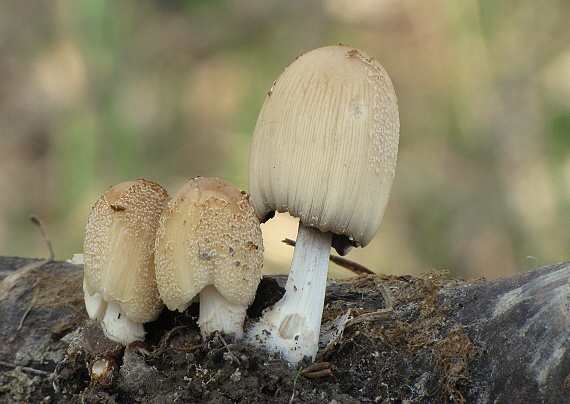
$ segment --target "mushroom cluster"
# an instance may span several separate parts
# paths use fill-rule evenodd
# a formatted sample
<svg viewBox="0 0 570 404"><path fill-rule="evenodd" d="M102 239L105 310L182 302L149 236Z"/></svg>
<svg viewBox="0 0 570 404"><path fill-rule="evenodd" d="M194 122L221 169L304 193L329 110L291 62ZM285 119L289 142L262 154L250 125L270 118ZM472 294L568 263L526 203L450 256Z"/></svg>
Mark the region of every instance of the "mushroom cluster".
<svg viewBox="0 0 570 404"><path fill-rule="evenodd" d="M122 183L110 189L97 202L88 220L85 242L85 302L89 316L100 321L107 336L125 344L145 338L143 323L156 319L165 303L170 310L185 311L191 303L199 301L200 311L198 322L202 335L206 337L217 331L239 338L243 336L246 310L253 300L260 280L263 261L263 243L260 226L277 212L288 212L299 219L298 236L283 298L263 313L263 317L247 331L248 341L265 346L269 352L280 354L293 365L305 357L314 360L317 351L331 245L342 256L355 247L366 247L377 232L389 197L395 170L399 138L399 119L396 95L388 74L375 59L359 49L339 45L320 48L300 56L282 73L268 93L259 115L253 136L249 159L249 195L223 180L197 177L185 184L172 198L157 184L143 180Z"/></svg>
<svg viewBox="0 0 570 404"><path fill-rule="evenodd" d="M167 192L158 184L144 180L124 182L109 189L96 203L88 219L84 244L84 281L85 303L88 315L102 324L103 331L108 338L127 345L137 340L144 340L145 333L143 323L155 320L159 315L165 302L169 309L183 311L198 297L200 302L199 326L203 335L207 336L217 331L239 338L243 335L243 327L247 308L252 302L260 280L263 261L263 245L259 223L247 194L224 180L198 177L191 180L170 199Z"/></svg>
<svg viewBox="0 0 570 404"><path fill-rule="evenodd" d="M292 364L306 356L314 359L317 349L326 285L329 252L332 245L342 256L353 247L366 246L377 232L387 203L395 170L399 136L399 122L396 95L388 74L374 58L355 48L339 45L316 49L297 58L275 82L264 102L254 131L249 160L249 190L254 208L260 220L265 221L276 212L287 212L300 219L298 236L284 297L265 313L262 319L250 332L250 341L263 343L269 351L279 353Z"/></svg>

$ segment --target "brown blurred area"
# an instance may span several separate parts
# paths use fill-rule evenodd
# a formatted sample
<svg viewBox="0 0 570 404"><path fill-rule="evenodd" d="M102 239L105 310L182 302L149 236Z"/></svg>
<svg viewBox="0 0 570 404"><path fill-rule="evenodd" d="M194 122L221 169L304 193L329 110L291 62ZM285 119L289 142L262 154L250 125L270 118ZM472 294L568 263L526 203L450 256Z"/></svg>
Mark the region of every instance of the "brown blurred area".
<svg viewBox="0 0 570 404"><path fill-rule="evenodd" d="M400 152L392 194L378 235L367 248L353 250L348 257L380 273L414 274L433 269L448 269L453 276L494 278L526 269L567 260L570 252L570 1L556 0L548 2L521 1L349 0L117 1L51 0L1 3L0 10L0 255L43 257L49 255L38 230L29 220L30 213L42 218L53 243L57 259L65 259L82 250L84 225L94 201L109 187L122 181L140 178L157 181L173 194L190 176L220 176L247 190L247 164L249 144L261 104L274 80L297 55L317 47L339 43L354 45L375 56L389 72L398 94L401 125ZM295 238L296 224L283 215L263 226L267 250L265 269L269 272L286 272L293 249L279 243L283 237ZM331 266L331 276L347 276L347 272Z"/></svg>

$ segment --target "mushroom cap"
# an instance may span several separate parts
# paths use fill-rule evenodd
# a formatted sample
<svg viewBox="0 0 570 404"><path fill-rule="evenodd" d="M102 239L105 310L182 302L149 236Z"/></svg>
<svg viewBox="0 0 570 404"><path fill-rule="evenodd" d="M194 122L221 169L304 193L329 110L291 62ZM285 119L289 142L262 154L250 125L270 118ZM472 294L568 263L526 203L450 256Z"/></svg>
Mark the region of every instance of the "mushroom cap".
<svg viewBox="0 0 570 404"><path fill-rule="evenodd" d="M156 240L156 275L160 296L169 309L183 311L189 306L193 298L207 285L212 285L232 304L247 306L252 302L260 280L263 261L263 245L260 225L247 194L222 179L197 177L192 179L179 190L168 203L162 214Z"/></svg>
<svg viewBox="0 0 570 404"><path fill-rule="evenodd" d="M92 296L99 293L105 302L117 302L130 320L139 323L149 322L157 318L163 306L158 294L155 277L154 264L154 243L160 215L168 199L168 193L158 184L140 179L119 184L111 188L96 202L88 219L84 244L84 290Z"/></svg>
<svg viewBox="0 0 570 404"><path fill-rule="evenodd" d="M260 112L253 136L249 160L249 190L255 211L261 221L267 220L274 211L285 212L300 218L301 223L340 235L332 242L342 255L347 245L366 246L378 230L390 192L395 170L399 136L399 121L396 95L388 74L376 60L361 50L341 45L320 48L301 55L281 74L268 94Z"/></svg>

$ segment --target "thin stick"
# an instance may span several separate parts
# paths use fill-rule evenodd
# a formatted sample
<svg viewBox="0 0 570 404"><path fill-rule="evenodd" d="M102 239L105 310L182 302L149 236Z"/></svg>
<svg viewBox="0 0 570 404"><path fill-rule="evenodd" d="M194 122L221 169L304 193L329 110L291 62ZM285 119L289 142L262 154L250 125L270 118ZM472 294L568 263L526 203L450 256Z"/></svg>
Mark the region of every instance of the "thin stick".
<svg viewBox="0 0 570 404"><path fill-rule="evenodd" d="M53 375L53 373L40 370L29 367L26 367L17 365L4 361L0 360L0 365L10 368L15 369L20 369L27 372L43 376L48 376L48 377Z"/></svg>
<svg viewBox="0 0 570 404"><path fill-rule="evenodd" d="M345 323L344 328L345 329L355 324L365 322L371 321L375 321L381 318L388 318L394 309L391 308L387 308L385 309L381 309L377 311L373 312L366 313L353 318L349 320Z"/></svg>
<svg viewBox="0 0 570 404"><path fill-rule="evenodd" d="M48 248L50 254L48 259L48 263L54 260L55 256L52 244L47 234L47 232L41 220L37 217L31 214L30 219L31 221L38 226L40 230Z"/></svg>
<svg viewBox="0 0 570 404"><path fill-rule="evenodd" d="M229 347L219 331L215 331L215 336L219 338L219 339L233 358L234 358L238 365L241 366L241 362L240 361L237 357L229 348Z"/></svg>
<svg viewBox="0 0 570 404"><path fill-rule="evenodd" d="M38 226L47 245L50 254L48 258L42 260L29 263L19 268L5 278L0 283L0 300L7 296L13 286L31 270L42 267L44 265L54 261L55 256L51 242L48 237L45 229L41 220L35 216L32 215L30 218L32 222Z"/></svg>
<svg viewBox="0 0 570 404"><path fill-rule="evenodd" d="M329 257L330 261L357 274L359 275L370 274L376 274L375 272L351 260L331 254ZM296 242L293 240L286 238L281 241L286 244L291 246L295 246Z"/></svg>
<svg viewBox="0 0 570 404"><path fill-rule="evenodd" d="M33 308L38 298L38 289L34 289L34 294L30 305L26 311L23 315L17 328L17 331L21 330L23 326L25 320ZM35 280L37 281L29 288L35 288L39 282L39 280Z"/></svg>

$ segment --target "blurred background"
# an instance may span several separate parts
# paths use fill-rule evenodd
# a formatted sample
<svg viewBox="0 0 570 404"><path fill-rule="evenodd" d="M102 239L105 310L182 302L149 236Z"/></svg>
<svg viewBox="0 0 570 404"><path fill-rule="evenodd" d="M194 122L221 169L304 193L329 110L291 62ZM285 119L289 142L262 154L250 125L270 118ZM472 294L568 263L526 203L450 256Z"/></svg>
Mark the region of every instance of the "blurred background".
<svg viewBox="0 0 570 404"><path fill-rule="evenodd" d="M218 176L246 190L249 144L259 110L272 83L297 55L321 46L342 43L365 49L382 63L392 78L399 100L401 127L400 152L392 194L378 235L366 249L355 249L346 257L382 273L415 274L433 269L447 269L452 276L493 278L570 259L570 15L570 2L563 0L541 2L526 0L482 1L410 0L254 0L148 1L38 0L0 3L0 255L47 258L48 252L39 230L29 220L31 213L43 220L55 249L56 259L64 260L82 250L84 225L96 199L112 185L140 177L160 183L173 194L190 176ZM284 214L262 226L266 242L266 272L287 272L293 249L279 243L283 237L296 238L296 223ZM331 265L331 276L346 276L350 273Z"/></svg>

